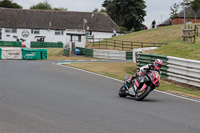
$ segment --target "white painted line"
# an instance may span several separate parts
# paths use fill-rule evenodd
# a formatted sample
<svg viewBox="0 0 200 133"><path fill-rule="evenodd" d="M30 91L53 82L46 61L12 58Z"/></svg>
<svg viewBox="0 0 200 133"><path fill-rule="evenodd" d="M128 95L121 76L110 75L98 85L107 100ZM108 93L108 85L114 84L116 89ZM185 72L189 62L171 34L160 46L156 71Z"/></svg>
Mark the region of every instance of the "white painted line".
<svg viewBox="0 0 200 133"><path fill-rule="evenodd" d="M53 63L53 64L63 67L71 68L72 69L77 70L88 73L93 74L95 75L104 77L110 79L121 82L125 82L124 81L117 79L113 78L103 75L92 72L91 72L84 70L72 67L68 66L65 66L61 64L57 64ZM179 98L191 101L195 102L200 103L200 100L197 100L188 98L181 96L180 96L166 92L157 90L154 90L154 91L165 94Z"/></svg>
<svg viewBox="0 0 200 133"><path fill-rule="evenodd" d="M191 99L186 97L180 96L166 92L157 90L154 90L160 93L166 94L172 96L180 98L187 100L188 100L200 103L200 100Z"/></svg>
<svg viewBox="0 0 200 133"><path fill-rule="evenodd" d="M53 63L56 65L69 68L76 70L77 70L88 73L93 74L95 75L104 77L110 79L115 80L120 82L124 82L124 81L113 78L103 75L92 72L80 69L68 66L65 66L59 63L55 64L57 63Z"/></svg>

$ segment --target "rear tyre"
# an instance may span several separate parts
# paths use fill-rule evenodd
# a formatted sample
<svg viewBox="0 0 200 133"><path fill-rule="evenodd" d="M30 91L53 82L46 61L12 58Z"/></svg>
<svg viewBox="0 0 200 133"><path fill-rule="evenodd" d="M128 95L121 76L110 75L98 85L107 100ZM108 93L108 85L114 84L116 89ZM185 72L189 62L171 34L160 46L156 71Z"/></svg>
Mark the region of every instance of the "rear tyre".
<svg viewBox="0 0 200 133"><path fill-rule="evenodd" d="M146 90L142 95L138 96L138 94L136 94L135 99L138 101L140 101L144 99L151 91L151 87L149 86L147 86Z"/></svg>
<svg viewBox="0 0 200 133"><path fill-rule="evenodd" d="M119 89L118 94L120 97L126 97L127 96L126 89L125 90L124 85Z"/></svg>

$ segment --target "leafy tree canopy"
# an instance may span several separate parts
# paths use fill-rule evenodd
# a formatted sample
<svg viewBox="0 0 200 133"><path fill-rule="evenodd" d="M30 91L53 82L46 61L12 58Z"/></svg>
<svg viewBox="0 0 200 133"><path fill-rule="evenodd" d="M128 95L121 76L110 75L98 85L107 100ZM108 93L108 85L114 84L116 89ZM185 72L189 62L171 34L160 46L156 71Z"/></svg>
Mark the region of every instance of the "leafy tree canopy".
<svg viewBox="0 0 200 133"><path fill-rule="evenodd" d="M63 11L67 11L67 8L60 7L58 8L54 7L56 8L52 8L52 7L47 0L43 1L45 2L41 2L37 4L30 7L30 9L34 9L47 10L52 10Z"/></svg>
<svg viewBox="0 0 200 133"><path fill-rule="evenodd" d="M43 1L45 2L41 2L37 4L30 7L30 9L35 9L48 10L52 10L52 8L50 4L49 5L48 1Z"/></svg>
<svg viewBox="0 0 200 133"><path fill-rule="evenodd" d="M137 31L144 29L144 25L142 24L144 21L144 17L146 16L146 12L144 9L146 8L145 1L143 0L105 0L102 6L105 7L107 13L120 27L124 27L125 28L129 31L132 29L136 29L134 30Z"/></svg>
<svg viewBox="0 0 200 133"><path fill-rule="evenodd" d="M174 4L174 5L170 7L171 12L170 13L171 18L178 16L177 15L178 10L179 6L179 4L175 3Z"/></svg>
<svg viewBox="0 0 200 133"><path fill-rule="evenodd" d="M0 0L0 7L9 8L18 8L22 9L22 6L19 5L11 0Z"/></svg>

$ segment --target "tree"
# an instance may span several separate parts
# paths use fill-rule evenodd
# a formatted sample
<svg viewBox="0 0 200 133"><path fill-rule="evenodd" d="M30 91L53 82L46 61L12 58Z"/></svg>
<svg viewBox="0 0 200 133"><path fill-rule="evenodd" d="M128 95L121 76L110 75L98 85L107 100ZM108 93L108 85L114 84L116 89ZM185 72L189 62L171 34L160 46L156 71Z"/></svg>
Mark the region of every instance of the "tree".
<svg viewBox="0 0 200 133"><path fill-rule="evenodd" d="M53 8L53 10L60 11L67 11L69 9L61 7L59 8Z"/></svg>
<svg viewBox="0 0 200 133"><path fill-rule="evenodd" d="M195 24L196 22L197 14L200 9L200 0L194 0L191 2L191 6L194 12L195 18Z"/></svg>
<svg viewBox="0 0 200 133"><path fill-rule="evenodd" d="M174 3L174 5L170 7L171 12L170 13L171 18L173 18L177 16L177 14L179 6L177 3Z"/></svg>
<svg viewBox="0 0 200 133"><path fill-rule="evenodd" d="M14 2L10 0L0 0L0 7L9 8L17 8L22 9L22 6L21 6Z"/></svg>
<svg viewBox="0 0 200 133"><path fill-rule="evenodd" d="M144 22L144 18L146 15L146 11L144 10L146 7L144 0L105 0L102 6L105 7L107 13L120 27L124 27L128 30L135 29L135 31L141 30L144 29L144 25L142 23Z"/></svg>
<svg viewBox="0 0 200 133"><path fill-rule="evenodd" d="M45 2L41 2L36 5L30 7L30 9L35 9L48 10L52 10L52 8L50 4L49 4L47 0L43 1Z"/></svg>
<svg viewBox="0 0 200 133"><path fill-rule="evenodd" d="M91 12L98 12L98 8L96 8Z"/></svg>

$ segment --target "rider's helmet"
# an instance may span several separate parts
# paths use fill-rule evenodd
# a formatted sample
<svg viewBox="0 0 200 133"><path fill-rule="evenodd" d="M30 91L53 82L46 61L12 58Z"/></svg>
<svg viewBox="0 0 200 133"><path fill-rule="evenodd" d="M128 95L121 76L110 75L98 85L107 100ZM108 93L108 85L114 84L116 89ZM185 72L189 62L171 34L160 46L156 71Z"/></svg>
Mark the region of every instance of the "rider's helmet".
<svg viewBox="0 0 200 133"><path fill-rule="evenodd" d="M154 62L154 69L156 70L160 70L162 65L163 65L163 61L159 59L156 59Z"/></svg>

